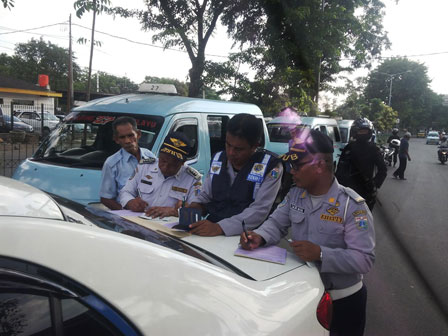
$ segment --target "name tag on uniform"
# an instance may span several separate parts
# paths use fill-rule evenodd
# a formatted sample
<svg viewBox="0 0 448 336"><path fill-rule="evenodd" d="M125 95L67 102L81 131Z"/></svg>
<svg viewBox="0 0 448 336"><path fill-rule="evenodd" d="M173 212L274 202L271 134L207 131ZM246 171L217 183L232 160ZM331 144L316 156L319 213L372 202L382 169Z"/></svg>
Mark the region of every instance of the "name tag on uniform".
<svg viewBox="0 0 448 336"><path fill-rule="evenodd" d="M295 204L290 204L290 209L303 213L305 212L305 209L300 207Z"/></svg>
<svg viewBox="0 0 448 336"><path fill-rule="evenodd" d="M251 171L246 180L257 183L262 183L262 182L264 178L264 174L266 167L266 165L262 163L255 163L253 166Z"/></svg>
<svg viewBox="0 0 448 336"><path fill-rule="evenodd" d="M189 192L188 191L187 189L174 186L171 188L174 192L175 191L185 193Z"/></svg>
<svg viewBox="0 0 448 336"><path fill-rule="evenodd" d="M218 161L213 161L210 168L210 174L213 174L218 175L220 173L222 165L222 162Z"/></svg>
<svg viewBox="0 0 448 336"><path fill-rule="evenodd" d="M145 184L152 185L152 182L151 181L147 181L142 179L140 182Z"/></svg>

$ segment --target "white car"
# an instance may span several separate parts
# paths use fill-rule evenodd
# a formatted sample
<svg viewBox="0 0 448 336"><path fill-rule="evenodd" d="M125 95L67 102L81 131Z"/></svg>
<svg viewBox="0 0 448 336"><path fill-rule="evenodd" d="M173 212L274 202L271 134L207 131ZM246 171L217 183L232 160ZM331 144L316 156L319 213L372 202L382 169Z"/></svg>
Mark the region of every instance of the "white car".
<svg viewBox="0 0 448 336"><path fill-rule="evenodd" d="M42 113L34 111L15 111L14 116L18 117L24 122L32 126L36 132L42 133L44 137L48 136L53 129L59 124L60 120L54 114L46 112L43 113L43 132L42 129Z"/></svg>
<svg viewBox="0 0 448 336"><path fill-rule="evenodd" d="M192 236L180 239L149 229L110 213L62 199L56 200L39 190L14 180L0 177L0 323L5 334L110 335L328 335L320 323L329 323L327 313L331 313L331 301L324 289L316 267L307 265L288 252L286 265L282 265L233 256L239 237L202 237Z"/></svg>
<svg viewBox="0 0 448 336"><path fill-rule="evenodd" d="M438 132L434 131L429 131L426 138L426 144L439 144L440 139L439 134Z"/></svg>

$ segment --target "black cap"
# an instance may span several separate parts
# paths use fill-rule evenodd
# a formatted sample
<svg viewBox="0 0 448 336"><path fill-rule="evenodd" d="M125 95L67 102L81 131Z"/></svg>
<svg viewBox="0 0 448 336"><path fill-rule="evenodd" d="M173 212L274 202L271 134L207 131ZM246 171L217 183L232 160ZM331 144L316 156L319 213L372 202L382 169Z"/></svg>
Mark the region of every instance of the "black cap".
<svg viewBox="0 0 448 336"><path fill-rule="evenodd" d="M160 149L160 153L165 153L173 156L181 161L185 161L189 155L192 149L192 146L190 141L184 133L180 132L170 132L166 137Z"/></svg>
<svg viewBox="0 0 448 336"><path fill-rule="evenodd" d="M331 139L325 134L319 131L315 130L311 130L308 128L303 128L295 133L294 138L290 141L289 146L289 151L281 156L283 161L294 162L300 160L308 154L325 153L334 153L333 143Z"/></svg>

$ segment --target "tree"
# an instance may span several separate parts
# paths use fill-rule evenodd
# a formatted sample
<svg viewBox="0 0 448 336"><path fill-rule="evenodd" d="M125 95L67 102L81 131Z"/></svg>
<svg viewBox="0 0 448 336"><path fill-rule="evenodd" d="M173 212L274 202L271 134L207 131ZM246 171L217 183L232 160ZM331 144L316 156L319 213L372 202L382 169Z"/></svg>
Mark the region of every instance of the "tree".
<svg viewBox="0 0 448 336"><path fill-rule="evenodd" d="M95 76L99 84L99 92L104 93L114 94L118 94L129 93L137 91L138 85L133 82L127 77L119 77L106 73L107 72L98 71ZM82 72L80 77L76 83L74 83L74 86L77 91L86 91L87 85L88 70L84 69ZM94 85L94 88L91 88L91 92L96 92L96 85Z"/></svg>
<svg viewBox="0 0 448 336"><path fill-rule="evenodd" d="M378 98L384 102L391 102L391 107L398 112L401 127L409 129L425 128L430 122L430 112L434 105L439 104L433 95L435 95L429 87L430 81L427 74L427 70L426 66L420 63L403 58L395 58L385 61L376 69L369 74L368 83L365 90L365 95L367 99ZM388 95L392 92L391 96Z"/></svg>
<svg viewBox="0 0 448 336"><path fill-rule="evenodd" d="M248 80L255 87L263 89L265 94L274 99L278 95L292 102L316 100L319 91L327 88L328 84L334 80L334 75L343 70L350 70L363 66L370 67L371 63L389 43L386 35L383 31L382 21L384 4L380 1L364 0L324 1L320 0L279 0L249 1L240 1L239 7L223 14L223 22L228 28L228 33L241 45L250 46L224 64L222 73L226 81L218 79L216 83L227 85L227 90L236 92L240 89L244 90ZM250 81L247 77L242 82L237 74L239 65L247 62L256 73ZM350 64L346 67L340 66L342 58L350 58ZM215 76L219 75L218 66L210 64ZM311 114L317 113L317 106L309 106ZM259 96L263 91L253 92ZM234 78L229 77L232 72Z"/></svg>
<svg viewBox="0 0 448 336"><path fill-rule="evenodd" d="M186 51L190 59L192 67L189 71L189 91L188 95L191 97L197 97L201 96L203 83L202 76L204 70L206 46L216 27L218 20L224 11L228 10L238 2L227 0L210 0L201 2L197 1L177 0L144 0L147 8L146 10L135 10L119 7L103 9L110 14L126 17L135 17L139 19L143 28L148 31L155 31L156 33L153 37L153 42L161 42L165 48L178 47ZM77 0L77 5L88 10L87 5L85 5L91 1L87 0ZM100 0L104 3L106 0Z"/></svg>
<svg viewBox="0 0 448 336"><path fill-rule="evenodd" d="M4 8L8 8L10 11L13 6L14 8L14 0L1 0L2 3Z"/></svg>
<svg viewBox="0 0 448 336"><path fill-rule="evenodd" d="M50 85L54 90L67 88L68 51L50 42L45 42L42 38L38 40L32 39L26 43L20 43L16 45L15 53L12 57L5 54L0 55L0 73L12 77L24 80L33 83L37 82L39 74L45 74L49 75ZM74 80L77 80L80 72L80 67L74 62L73 64Z"/></svg>
<svg viewBox="0 0 448 336"><path fill-rule="evenodd" d="M381 131L385 131L392 128L396 125L396 121L399 114L390 107L383 103L380 99L376 98L377 99L372 99L368 105L364 107L362 111L362 115L366 117L373 122L376 128Z"/></svg>

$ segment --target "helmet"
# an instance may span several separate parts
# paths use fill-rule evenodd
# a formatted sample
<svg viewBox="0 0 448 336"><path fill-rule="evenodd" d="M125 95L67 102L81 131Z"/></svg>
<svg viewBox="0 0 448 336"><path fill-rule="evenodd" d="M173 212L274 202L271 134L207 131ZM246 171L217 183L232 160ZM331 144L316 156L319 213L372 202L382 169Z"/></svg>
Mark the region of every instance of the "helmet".
<svg viewBox="0 0 448 336"><path fill-rule="evenodd" d="M394 128L393 127L392 132L393 135L397 135L399 131L398 128Z"/></svg>
<svg viewBox="0 0 448 336"><path fill-rule="evenodd" d="M401 141L397 139L392 139L394 140L391 140L390 144L393 146L399 147L401 142Z"/></svg>
<svg viewBox="0 0 448 336"><path fill-rule="evenodd" d="M371 139L373 132L373 125L371 121L369 119L365 118L358 118L353 122L352 126L352 130L354 138L359 141L368 141Z"/></svg>

